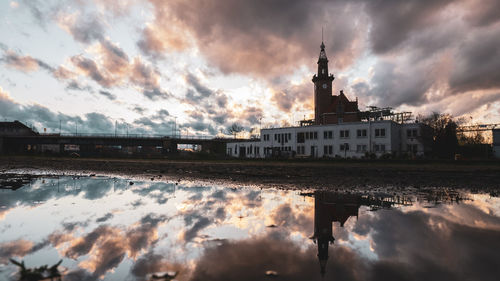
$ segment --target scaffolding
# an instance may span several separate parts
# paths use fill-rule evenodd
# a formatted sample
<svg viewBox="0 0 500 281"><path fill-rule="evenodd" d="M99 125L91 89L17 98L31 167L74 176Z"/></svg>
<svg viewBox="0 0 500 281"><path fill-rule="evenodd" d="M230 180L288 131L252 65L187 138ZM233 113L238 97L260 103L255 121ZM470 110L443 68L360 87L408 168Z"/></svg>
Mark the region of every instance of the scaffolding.
<svg viewBox="0 0 500 281"><path fill-rule="evenodd" d="M457 132L471 132L490 131L496 129L500 129L500 124L475 124L477 125L472 125L460 126L457 128Z"/></svg>
<svg viewBox="0 0 500 281"><path fill-rule="evenodd" d="M391 107L380 108L375 106L368 106L369 110L360 112L361 120L367 121L390 120L402 124L412 120L412 112L393 112Z"/></svg>

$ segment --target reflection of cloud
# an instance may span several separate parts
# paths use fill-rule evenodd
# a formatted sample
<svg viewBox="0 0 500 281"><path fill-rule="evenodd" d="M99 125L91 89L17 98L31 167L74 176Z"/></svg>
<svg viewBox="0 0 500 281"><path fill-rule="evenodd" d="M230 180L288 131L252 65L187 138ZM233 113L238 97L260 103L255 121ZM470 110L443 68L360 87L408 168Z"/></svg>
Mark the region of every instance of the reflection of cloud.
<svg viewBox="0 0 500 281"><path fill-rule="evenodd" d="M0 263L7 263L9 259L9 258L16 257L22 257L29 253L33 247L33 243L30 241L19 239L20 240L9 241L11 242L0 243Z"/></svg>
<svg viewBox="0 0 500 281"><path fill-rule="evenodd" d="M186 280L184 277L189 274L188 271L187 266L179 263L173 263L167 260L163 256L149 252L138 259L134 264L130 272L135 276L139 278L139 280L145 280L144 278L149 274L160 272L177 272L180 274L176 277L180 280Z"/></svg>
<svg viewBox="0 0 500 281"><path fill-rule="evenodd" d="M361 227L354 227L354 231L368 227L372 234L374 252L380 257L381 262L374 264L373 273L377 280L385 276L399 277L406 276L413 276L414 280L460 280L464 279L495 280L494 274L491 270L500 266L499 258L500 256L496 250L500 247L500 241L494 237L500 237L500 230L471 227L458 222L451 221L446 218L419 211L404 213L397 210L377 212L375 216L368 216L360 217L358 224L365 225Z"/></svg>
<svg viewBox="0 0 500 281"><path fill-rule="evenodd" d="M111 213L106 213L105 215L97 219L96 220L97 223L105 222L106 221L112 218L113 218L114 215Z"/></svg>
<svg viewBox="0 0 500 281"><path fill-rule="evenodd" d="M198 232L210 225L212 221L205 217L201 217L196 220L192 227L185 231L183 235L183 239L187 242L191 241L194 238L198 236Z"/></svg>
<svg viewBox="0 0 500 281"><path fill-rule="evenodd" d="M280 280L322 280L319 271L319 266L314 248L312 244L304 250L301 246L288 240L275 239L277 236L268 236L255 239L223 243L222 245L207 249L196 265L191 280L262 280L266 278L265 271L270 270L276 271ZM362 270L367 265L348 248L336 247L331 252L331 261L328 265L326 278L330 279L334 276L336 280L365 280L366 276Z"/></svg>

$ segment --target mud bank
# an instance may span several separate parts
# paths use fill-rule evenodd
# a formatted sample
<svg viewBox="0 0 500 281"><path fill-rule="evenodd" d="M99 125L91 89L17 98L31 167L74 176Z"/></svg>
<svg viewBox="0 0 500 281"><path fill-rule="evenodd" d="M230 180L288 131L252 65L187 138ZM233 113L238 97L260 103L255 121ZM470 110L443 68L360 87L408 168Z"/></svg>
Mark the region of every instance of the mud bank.
<svg viewBox="0 0 500 281"><path fill-rule="evenodd" d="M0 172L4 172L14 169L34 169L60 171L80 171L85 173L106 174L114 174L128 176L160 176L176 180L192 179L196 180L229 182L238 182L244 184L257 184L261 186L293 188L325 188L329 189L355 187L379 187L383 186L402 187L438 187L484 189L500 189L500 165L496 163L483 164L425 163L371 162L309 162L204 160L194 161L143 159L138 160L122 159L105 159L26 157L0 157Z"/></svg>

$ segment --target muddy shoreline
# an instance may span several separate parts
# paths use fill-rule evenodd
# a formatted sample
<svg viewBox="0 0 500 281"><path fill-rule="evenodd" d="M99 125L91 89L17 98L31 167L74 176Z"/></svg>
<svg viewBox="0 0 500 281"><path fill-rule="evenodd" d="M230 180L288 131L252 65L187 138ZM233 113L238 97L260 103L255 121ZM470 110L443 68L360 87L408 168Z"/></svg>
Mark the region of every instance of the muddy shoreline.
<svg viewBox="0 0 500 281"><path fill-rule="evenodd" d="M362 162L338 161L324 162L247 161L225 160L170 160L148 159L102 159L30 157L0 157L0 172L5 172L16 169L32 169L54 171L78 171L89 174L113 174L127 176L156 177L161 176L166 179L179 180L195 180L240 183L246 185L257 185L265 187L271 187L301 189L322 188L330 189L356 187L358 188L391 186L392 187L439 187L500 190L500 166L498 162L471 164L440 163Z"/></svg>

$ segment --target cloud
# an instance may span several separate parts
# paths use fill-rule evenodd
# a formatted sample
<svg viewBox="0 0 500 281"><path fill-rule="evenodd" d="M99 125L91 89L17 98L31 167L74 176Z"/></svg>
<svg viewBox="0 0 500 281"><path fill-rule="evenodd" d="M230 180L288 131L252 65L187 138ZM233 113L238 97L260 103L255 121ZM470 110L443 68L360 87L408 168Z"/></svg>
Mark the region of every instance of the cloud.
<svg viewBox="0 0 500 281"><path fill-rule="evenodd" d="M40 67L47 70L52 71L52 67L40 60L34 58L30 56L22 56L18 54L11 50L6 50L1 60L8 66L20 71L27 72L37 71Z"/></svg>
<svg viewBox="0 0 500 281"><path fill-rule="evenodd" d="M171 44L175 40L183 42L192 35L198 47L209 61L225 73L241 73L267 77L281 75L288 73L302 63L311 62L310 56L311 50L319 50L321 24L325 24L330 27L327 31L327 43L331 48L331 55L338 58L333 62L340 67L348 65L359 50L358 29L362 24L360 20L357 25L343 25L356 11L355 4L347 3L342 7L333 2L317 1L261 1L227 0L208 3L200 0L185 2L170 2L151 0L154 8L155 19L143 32L143 39L138 43L145 54L166 52L170 49L160 43L167 42L179 49L186 48L187 44ZM335 12L335 17L328 16ZM337 41L333 38L343 38Z"/></svg>
<svg viewBox="0 0 500 281"><path fill-rule="evenodd" d="M278 108L284 112L293 112L298 111L298 109L302 107L311 108L313 101L313 84L308 81L298 85L289 86L281 90L277 89L273 90L273 94L271 100ZM280 88L280 84L274 87Z"/></svg>
<svg viewBox="0 0 500 281"><path fill-rule="evenodd" d="M107 76L104 72L100 70L98 66L94 60L80 56L75 56L71 57L71 61L77 68L81 73L89 77L103 87L108 88L112 86L115 82L111 77Z"/></svg>
<svg viewBox="0 0 500 281"><path fill-rule="evenodd" d="M146 64L138 58L135 58L131 67L130 79L131 83L140 87L143 89L143 94L148 98L152 100L159 98L167 98L171 95L160 87L160 73L151 66Z"/></svg>
<svg viewBox="0 0 500 281"><path fill-rule="evenodd" d="M370 17L372 28L370 31L370 39L373 51L377 53L385 53L397 48L417 32L426 27L434 25L438 22L437 16L446 6L452 2L451 0L441 0L435 1L427 0L423 1L419 0L403 1L366 1L365 7Z"/></svg>
<svg viewBox="0 0 500 281"><path fill-rule="evenodd" d="M500 52L497 47L500 45L500 26L494 29L486 29L471 35L460 47L455 56L455 63L449 79L449 85L453 92L462 92L481 89L489 89L493 88L500 89L500 74L498 70L500 67Z"/></svg>
<svg viewBox="0 0 500 281"><path fill-rule="evenodd" d="M98 15L89 14L81 15L78 13L69 14L65 13L60 13L57 18L59 26L70 34L75 40L79 42L88 44L94 41L103 39L105 29Z"/></svg>
<svg viewBox="0 0 500 281"><path fill-rule="evenodd" d="M110 100L116 100L117 97L111 93L107 91L102 90L101 89L98 93L103 96L109 99Z"/></svg>

